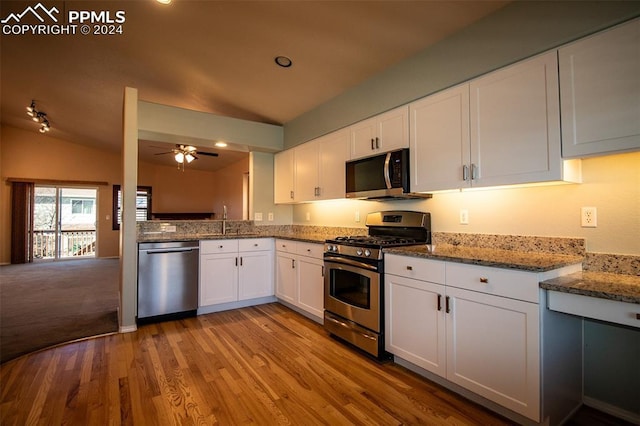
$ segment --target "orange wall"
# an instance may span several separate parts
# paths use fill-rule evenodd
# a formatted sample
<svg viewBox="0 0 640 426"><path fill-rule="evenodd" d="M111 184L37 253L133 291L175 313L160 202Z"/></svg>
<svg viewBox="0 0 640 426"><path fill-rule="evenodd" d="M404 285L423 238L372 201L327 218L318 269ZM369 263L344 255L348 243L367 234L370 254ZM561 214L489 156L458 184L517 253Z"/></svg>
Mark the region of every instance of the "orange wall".
<svg viewBox="0 0 640 426"><path fill-rule="evenodd" d="M29 131L3 125L0 129L0 234L0 264L10 262L10 199L10 186L6 181L7 177L77 181L105 181L109 184L98 188L98 257L119 256L119 231L112 231L112 185L121 183L122 178L120 153L96 149L41 134L36 131ZM153 212L217 212L216 218L221 217L223 203L229 205L229 219L242 219L242 174L248 172L249 164L248 158L217 172L196 171L187 169L182 172L173 167L155 165L147 163L139 163L138 181L140 185L152 186Z"/></svg>
<svg viewBox="0 0 640 426"><path fill-rule="evenodd" d="M222 219L222 206L225 202L229 207L229 219L242 220L242 174L248 172L249 164L248 158L235 163L217 172L202 171L186 168L183 172L172 166L161 166L148 163L139 163L138 176L138 185L152 186L152 213L201 212L212 212L216 213L215 219Z"/></svg>
<svg viewBox="0 0 640 426"><path fill-rule="evenodd" d="M119 153L94 149L41 134L36 131L29 131L2 125L0 149L2 151L0 173L2 179L1 206L2 210L0 228L0 263L8 263L10 259L10 232L11 228L10 199L10 185L6 181L7 177L77 181L106 181L110 185L98 187L98 220L97 227L98 241L97 252L100 257L118 256L119 248L119 232L112 230L111 220L105 218L111 215L112 185L121 178L121 162Z"/></svg>

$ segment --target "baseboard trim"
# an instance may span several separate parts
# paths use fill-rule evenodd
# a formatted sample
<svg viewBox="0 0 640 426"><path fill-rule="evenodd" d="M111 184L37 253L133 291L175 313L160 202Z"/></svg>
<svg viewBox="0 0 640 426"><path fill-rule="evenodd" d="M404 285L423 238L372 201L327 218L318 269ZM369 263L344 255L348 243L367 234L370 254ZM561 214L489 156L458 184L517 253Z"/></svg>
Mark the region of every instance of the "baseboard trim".
<svg viewBox="0 0 640 426"><path fill-rule="evenodd" d="M120 326L119 329L119 333L128 333L137 331L137 326L135 325L131 325L127 326Z"/></svg>
<svg viewBox="0 0 640 426"><path fill-rule="evenodd" d="M586 396L583 396L583 401L584 405L585 405L616 417L631 423L640 425L640 415L623 409L605 402Z"/></svg>

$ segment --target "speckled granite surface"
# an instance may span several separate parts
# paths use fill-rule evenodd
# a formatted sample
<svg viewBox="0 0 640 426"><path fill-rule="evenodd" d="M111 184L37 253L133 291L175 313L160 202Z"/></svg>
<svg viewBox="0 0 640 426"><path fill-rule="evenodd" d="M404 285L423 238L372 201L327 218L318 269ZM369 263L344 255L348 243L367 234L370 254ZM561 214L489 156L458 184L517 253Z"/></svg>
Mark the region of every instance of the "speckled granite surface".
<svg viewBox="0 0 640 426"><path fill-rule="evenodd" d="M540 272L582 262L584 272L570 275L541 283L541 287L546 289L636 303L640 303L640 256L585 252L586 242L580 238L565 238L479 234L441 233L435 232L431 236L436 248L435 253L428 253L425 245L384 249L388 253L512 269ZM328 239L343 235L367 235L367 228L330 227L299 225L255 225L253 221L227 221L227 234L221 236L222 220L206 220L202 221L154 221L138 223L138 242L237 238L274 237L306 242L321 243ZM176 232L163 232L163 225L176 226Z"/></svg>
<svg viewBox="0 0 640 426"><path fill-rule="evenodd" d="M539 287L549 290L607 299L640 304L640 276L595 272L588 272L584 271L548 280L541 283Z"/></svg>
<svg viewBox="0 0 640 426"><path fill-rule="evenodd" d="M494 267L536 272L542 272L570 265L577 264L583 262L583 256L535 252L529 252L477 247L457 246L449 244L436 245L435 252L428 252L426 245L411 246L385 249L384 252L416 257Z"/></svg>
<svg viewBox="0 0 640 426"><path fill-rule="evenodd" d="M549 237L483 234L445 233L437 232L432 232L432 242L437 245L448 244L454 246L460 246L486 248L533 253L538 253L542 252L547 253L584 256L586 245L585 239L581 238Z"/></svg>

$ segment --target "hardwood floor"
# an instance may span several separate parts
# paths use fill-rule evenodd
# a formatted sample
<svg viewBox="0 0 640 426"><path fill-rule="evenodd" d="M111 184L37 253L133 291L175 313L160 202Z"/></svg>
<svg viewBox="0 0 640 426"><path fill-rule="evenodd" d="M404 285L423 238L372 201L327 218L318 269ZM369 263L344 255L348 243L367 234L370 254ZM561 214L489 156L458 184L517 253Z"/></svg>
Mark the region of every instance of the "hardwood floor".
<svg viewBox="0 0 640 426"><path fill-rule="evenodd" d="M256 307L205 315L190 319L143 326L135 333L119 334L73 343L22 357L0 366L0 424L5 425L136 425L291 424L299 425L332 424L391 425L395 424L462 425L505 425L508 421L392 363L377 363L327 336L321 326L278 304L269 304Z"/></svg>

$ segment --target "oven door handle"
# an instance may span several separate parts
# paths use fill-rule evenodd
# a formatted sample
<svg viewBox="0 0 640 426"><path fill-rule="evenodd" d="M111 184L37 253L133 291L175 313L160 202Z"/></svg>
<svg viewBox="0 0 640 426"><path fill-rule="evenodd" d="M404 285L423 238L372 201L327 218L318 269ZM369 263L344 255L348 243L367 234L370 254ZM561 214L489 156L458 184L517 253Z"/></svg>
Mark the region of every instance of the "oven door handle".
<svg viewBox="0 0 640 426"><path fill-rule="evenodd" d="M361 268L373 271L378 271L378 268L375 266L367 264L363 262L359 262L351 259L336 257L325 257L324 260L326 262L330 262L338 264L342 264Z"/></svg>

